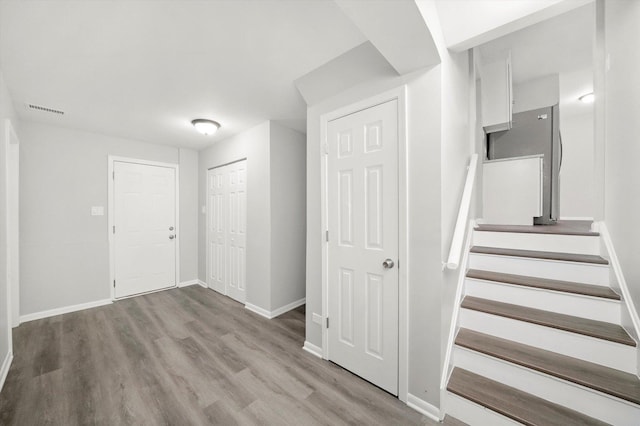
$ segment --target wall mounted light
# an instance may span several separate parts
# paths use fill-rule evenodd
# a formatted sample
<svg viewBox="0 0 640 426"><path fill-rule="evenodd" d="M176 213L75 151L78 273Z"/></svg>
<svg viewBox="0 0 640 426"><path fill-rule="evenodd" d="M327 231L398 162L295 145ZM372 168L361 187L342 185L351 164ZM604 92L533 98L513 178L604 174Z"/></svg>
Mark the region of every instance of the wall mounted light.
<svg viewBox="0 0 640 426"><path fill-rule="evenodd" d="M221 126L218 122L212 120L204 119L195 119L190 121L197 131L204 135L211 135L215 133Z"/></svg>
<svg viewBox="0 0 640 426"><path fill-rule="evenodd" d="M594 93L589 93L584 95L583 95L578 98L581 102L588 104L593 103L595 98L594 95Z"/></svg>

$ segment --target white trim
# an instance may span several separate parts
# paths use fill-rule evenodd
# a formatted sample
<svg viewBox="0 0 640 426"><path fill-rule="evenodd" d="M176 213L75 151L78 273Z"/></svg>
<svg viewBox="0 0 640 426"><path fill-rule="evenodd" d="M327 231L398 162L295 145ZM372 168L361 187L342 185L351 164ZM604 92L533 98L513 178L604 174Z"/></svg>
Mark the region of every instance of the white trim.
<svg viewBox="0 0 640 426"><path fill-rule="evenodd" d="M21 316L20 319L21 323L27 322L73 312L97 307L107 305L112 303L112 299L104 299L91 302L80 304L63 307L34 313Z"/></svg>
<svg viewBox="0 0 640 426"><path fill-rule="evenodd" d="M303 298L283 306L271 311L269 311L256 305L248 303L245 304L245 308L268 319L272 319L287 312L300 306L306 304L306 298Z"/></svg>
<svg viewBox="0 0 640 426"><path fill-rule="evenodd" d="M319 347L305 340L304 344L302 348L305 351L319 358L322 358L322 348Z"/></svg>
<svg viewBox="0 0 640 426"><path fill-rule="evenodd" d="M628 310L634 329L635 327L636 336L640 336L640 318L634 304L618 258L609 232L605 222L599 222L599 230L607 252L611 266L616 278L617 284L622 294L624 302Z"/></svg>
<svg viewBox="0 0 640 426"><path fill-rule="evenodd" d="M457 218L452 239L448 258L446 262L443 262L443 267L454 270L458 268L461 256L464 256L463 251L465 248L465 242L464 237L466 229L469 223L469 213L474 187L476 172L478 161L478 154L474 153L471 157L469 164L467 168L468 171Z"/></svg>
<svg viewBox="0 0 640 426"><path fill-rule="evenodd" d="M175 170L175 233L177 237L175 239L175 281L175 285L168 288L177 288L180 282L180 247L181 233L179 213L180 209L179 195L180 191L180 183L179 179L180 171L178 163L168 163L125 157L108 155L108 173L107 177L108 185L108 225L107 229L109 250L109 279L108 283L110 290L111 300L116 300L113 282L115 278L115 247L112 229L114 225L114 181L113 177L114 169L114 162L120 162L131 163L144 165L171 168Z"/></svg>
<svg viewBox="0 0 640 426"><path fill-rule="evenodd" d="M407 397L406 405L419 412L429 418L438 422L442 421L440 409L425 401L415 396L408 392Z"/></svg>
<svg viewBox="0 0 640 426"><path fill-rule="evenodd" d="M460 306L464 292L470 245L473 238L474 229L476 224L473 219L468 221L468 228L466 234L466 238L463 242L462 253L462 257L459 270L457 286L448 338L444 362L442 369L440 388L442 390L446 389L449 373L449 365L451 361L451 357L455 339L458 329L458 321L460 310Z"/></svg>
<svg viewBox="0 0 640 426"><path fill-rule="evenodd" d="M399 87L337 109L320 116L320 134L321 154L320 159L321 181L321 226L319 230L323 247L322 252L322 312L323 320L328 317L328 245L324 236L328 226L327 177L328 156L324 148L327 142L327 126L329 121L393 100L397 100L398 106L398 188L399 192L398 207L398 241L399 271L398 294L398 398L405 403L408 397L408 371L409 359L408 355L409 335L409 293L408 289L409 277L409 247L408 238L409 234L408 205L408 160L407 137L407 87L404 85ZM323 326L322 331L322 356L325 360L329 358L328 330Z"/></svg>
<svg viewBox="0 0 640 426"><path fill-rule="evenodd" d="M10 349L6 355L1 368L0 371L0 391L1 391L3 387L9 372L12 362L13 358L13 354L10 347Z"/></svg>
<svg viewBox="0 0 640 426"><path fill-rule="evenodd" d="M8 327L8 348L12 349L12 328L20 325L19 316L19 298L20 292L19 261L19 213L19 149L20 142L10 119L5 119L5 190L6 212L5 232L6 238L6 295ZM11 203L13 199L17 203Z"/></svg>
<svg viewBox="0 0 640 426"><path fill-rule="evenodd" d="M184 281L179 283L178 286L180 288L195 285L200 285L200 283L198 279L193 279L195 280Z"/></svg>
<svg viewBox="0 0 640 426"><path fill-rule="evenodd" d="M594 218L592 217L579 217L561 216L560 215L559 220L570 220L579 221L577 220L584 221L594 221Z"/></svg>
<svg viewBox="0 0 640 426"><path fill-rule="evenodd" d="M203 281L198 279L198 281L197 279L199 285L204 288L208 288L207 284Z"/></svg>

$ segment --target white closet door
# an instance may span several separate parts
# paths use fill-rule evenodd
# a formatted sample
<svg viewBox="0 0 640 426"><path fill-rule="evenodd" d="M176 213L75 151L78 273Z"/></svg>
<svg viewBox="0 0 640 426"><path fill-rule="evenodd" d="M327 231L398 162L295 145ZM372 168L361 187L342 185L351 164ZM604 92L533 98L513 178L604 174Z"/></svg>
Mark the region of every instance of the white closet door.
<svg viewBox="0 0 640 426"><path fill-rule="evenodd" d="M175 168L123 162L114 162L114 218L115 232L114 236L115 250L115 297L119 298L176 286L176 184Z"/></svg>
<svg viewBox="0 0 640 426"><path fill-rule="evenodd" d="M227 231L227 249L228 257L229 277L227 281L227 295L240 302L245 303L246 271L246 165L246 160L229 165L228 177L228 208L229 216Z"/></svg>
<svg viewBox="0 0 640 426"><path fill-rule="evenodd" d="M246 159L228 165L209 170L208 175L208 229L208 286L213 289L244 304L246 289L246 207L247 203L246 186Z"/></svg>
<svg viewBox="0 0 640 426"><path fill-rule="evenodd" d="M343 117L329 122L327 130L328 156L328 200L329 238L328 265L329 359L393 394L398 393L398 270L395 264L398 260L398 148L397 101L393 100Z"/></svg>
<svg viewBox="0 0 640 426"><path fill-rule="evenodd" d="M208 274L207 283L208 287L225 295L226 269L226 206L227 200L225 179L227 178L225 174L225 167L213 169L208 171L208 218L207 222L208 244Z"/></svg>

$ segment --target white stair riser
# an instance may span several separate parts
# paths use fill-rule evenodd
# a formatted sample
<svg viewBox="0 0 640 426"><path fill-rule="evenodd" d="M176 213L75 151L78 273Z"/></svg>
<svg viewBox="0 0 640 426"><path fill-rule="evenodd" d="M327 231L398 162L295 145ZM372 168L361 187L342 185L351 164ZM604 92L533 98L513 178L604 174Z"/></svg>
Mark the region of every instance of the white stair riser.
<svg viewBox="0 0 640 426"><path fill-rule="evenodd" d="M466 295L513 304L585 318L612 323L619 323L621 314L619 301L612 300L532 288L528 287L467 278L465 282L465 291Z"/></svg>
<svg viewBox="0 0 640 426"><path fill-rule="evenodd" d="M536 259L508 256L490 255L486 254L470 253L468 269L478 269L513 274L560 280L607 286L609 285L609 269L608 265L600 265L577 262L570 262Z"/></svg>
<svg viewBox="0 0 640 426"><path fill-rule="evenodd" d="M629 346L565 331L507 318L467 309L460 309L460 327L466 328L505 339L547 350L631 373L636 375L636 347Z"/></svg>
<svg viewBox="0 0 640 426"><path fill-rule="evenodd" d="M574 410L589 416L614 425L631 425L640 418L640 406L628 402L542 373L469 350L457 346L454 351L454 365L473 372L482 376Z"/></svg>
<svg viewBox="0 0 640 426"><path fill-rule="evenodd" d="M473 426L512 426L517 425L521 426L521 424L482 406L459 396L447 391L446 412L447 414L463 422Z"/></svg>
<svg viewBox="0 0 640 426"><path fill-rule="evenodd" d="M473 245L478 246L494 247L514 249L544 251L584 254L600 255L600 247L599 236L587 236L544 234L474 231L473 240Z"/></svg>

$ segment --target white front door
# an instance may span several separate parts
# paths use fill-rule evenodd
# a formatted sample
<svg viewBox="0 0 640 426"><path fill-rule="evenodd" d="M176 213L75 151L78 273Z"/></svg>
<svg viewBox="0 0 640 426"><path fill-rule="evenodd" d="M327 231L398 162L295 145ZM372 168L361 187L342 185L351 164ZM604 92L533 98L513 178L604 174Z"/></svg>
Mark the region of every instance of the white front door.
<svg viewBox="0 0 640 426"><path fill-rule="evenodd" d="M209 170L208 177L208 216L207 220L208 258L207 266L208 270L208 286L213 289L242 303L245 303L246 273L246 159L234 163Z"/></svg>
<svg viewBox="0 0 640 426"><path fill-rule="evenodd" d="M391 393L398 395L398 270L396 264L398 260L398 107L396 99L340 118L329 122L327 129L328 156L327 195L329 237L328 250L328 311L329 315L328 344L329 359Z"/></svg>
<svg viewBox="0 0 640 426"><path fill-rule="evenodd" d="M176 286L176 168L116 161L114 165L114 245L115 297L119 298Z"/></svg>

